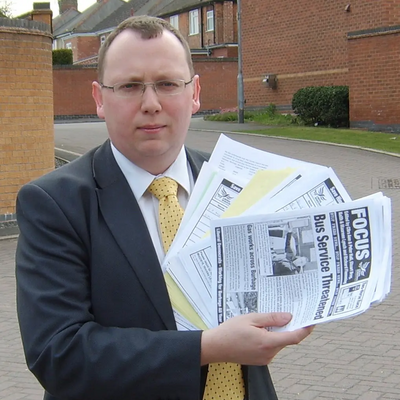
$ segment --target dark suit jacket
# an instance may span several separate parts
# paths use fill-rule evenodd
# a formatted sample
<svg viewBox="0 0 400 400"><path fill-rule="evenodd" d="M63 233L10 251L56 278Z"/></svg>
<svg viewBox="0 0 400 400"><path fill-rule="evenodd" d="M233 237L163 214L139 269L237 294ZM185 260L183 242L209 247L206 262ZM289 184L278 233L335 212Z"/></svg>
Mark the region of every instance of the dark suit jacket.
<svg viewBox="0 0 400 400"><path fill-rule="evenodd" d="M137 203L124 176L113 157L109 141L73 162L24 186L18 195L17 214L20 231L16 257L17 305L21 333L28 366L44 387L46 400L102 400L165 399L195 400L203 394L207 367L200 368L200 349L201 331L177 332L173 314L162 272L144 220ZM267 367L244 367L248 399L277 399ZM199 152L187 150L188 158L195 178L207 156Z"/></svg>

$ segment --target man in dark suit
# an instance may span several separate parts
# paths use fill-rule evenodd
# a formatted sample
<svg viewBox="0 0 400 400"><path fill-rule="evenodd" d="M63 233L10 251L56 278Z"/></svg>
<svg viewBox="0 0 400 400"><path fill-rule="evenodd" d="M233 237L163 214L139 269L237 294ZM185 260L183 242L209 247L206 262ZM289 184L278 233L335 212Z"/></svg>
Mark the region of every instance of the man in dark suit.
<svg viewBox="0 0 400 400"><path fill-rule="evenodd" d="M291 318L286 314L252 314L235 317L216 328L205 331L177 331L173 312L160 265L164 256L158 225L157 200L147 189L150 183L161 175L172 178L179 183L178 199L184 208L202 164L208 155L184 148L184 143L192 114L199 110L199 77L194 74L188 46L181 34L163 20L149 17L132 17L124 22L108 37L99 54L99 82L93 82L93 93L99 117L105 118L110 140L75 161L24 186L18 195L17 210L20 233L16 257L17 295L18 316L27 364L44 388L46 400L101 400L170 399L193 400L202 398L206 383L208 363L224 362L242 364L246 399L276 399L275 391L266 366L285 345L298 343L310 333L311 327L287 333L271 333L263 328L270 326L284 326Z"/></svg>

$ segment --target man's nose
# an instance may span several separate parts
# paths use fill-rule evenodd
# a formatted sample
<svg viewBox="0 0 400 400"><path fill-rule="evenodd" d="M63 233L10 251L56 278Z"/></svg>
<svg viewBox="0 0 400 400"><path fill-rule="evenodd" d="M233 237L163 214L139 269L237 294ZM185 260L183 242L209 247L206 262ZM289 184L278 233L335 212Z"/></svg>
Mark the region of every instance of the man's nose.
<svg viewBox="0 0 400 400"><path fill-rule="evenodd" d="M150 84L146 84L144 88L144 91L141 97L141 108L142 112L151 113L159 112L161 109L161 105L159 100L159 96L157 94L155 90L154 85ZM148 86L152 86L153 87L148 87Z"/></svg>

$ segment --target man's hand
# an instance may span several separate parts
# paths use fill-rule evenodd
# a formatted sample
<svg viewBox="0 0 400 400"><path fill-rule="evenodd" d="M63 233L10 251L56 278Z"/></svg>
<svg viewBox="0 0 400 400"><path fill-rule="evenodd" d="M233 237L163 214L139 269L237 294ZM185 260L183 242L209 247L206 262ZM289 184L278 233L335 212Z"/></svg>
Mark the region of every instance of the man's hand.
<svg viewBox="0 0 400 400"><path fill-rule="evenodd" d="M281 327L289 323L292 317L290 313L250 313L252 314L243 315L232 318L215 328L203 332L201 346L201 361L202 365L217 362L229 362L247 365L266 365L271 362L277 353L286 346L300 343L304 339L312 332L313 327L304 328L289 332L270 332L265 329L267 327Z"/></svg>

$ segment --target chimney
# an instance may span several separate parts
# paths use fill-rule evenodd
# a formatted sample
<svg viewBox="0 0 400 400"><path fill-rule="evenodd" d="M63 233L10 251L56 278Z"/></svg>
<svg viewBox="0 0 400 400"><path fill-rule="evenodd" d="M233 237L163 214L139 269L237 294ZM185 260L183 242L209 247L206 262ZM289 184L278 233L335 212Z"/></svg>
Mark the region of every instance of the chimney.
<svg viewBox="0 0 400 400"><path fill-rule="evenodd" d="M78 10L78 0L58 0L59 8L59 13L60 15L66 11L70 9Z"/></svg>

